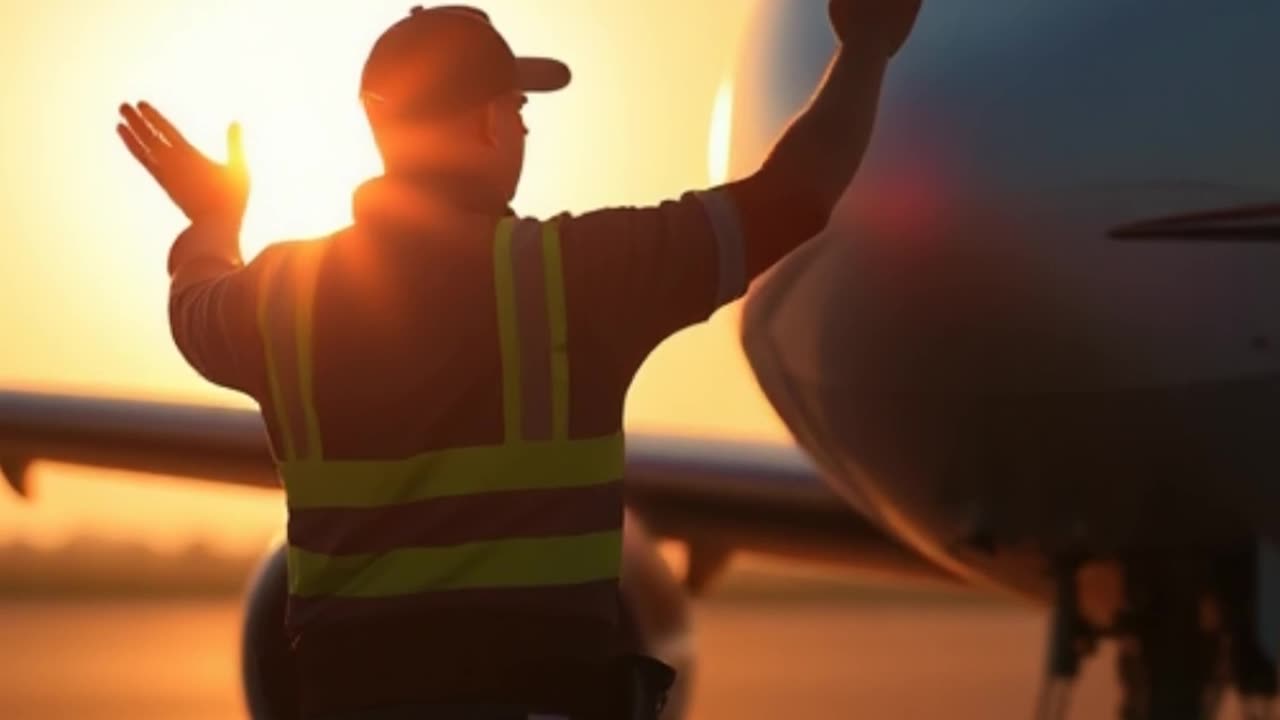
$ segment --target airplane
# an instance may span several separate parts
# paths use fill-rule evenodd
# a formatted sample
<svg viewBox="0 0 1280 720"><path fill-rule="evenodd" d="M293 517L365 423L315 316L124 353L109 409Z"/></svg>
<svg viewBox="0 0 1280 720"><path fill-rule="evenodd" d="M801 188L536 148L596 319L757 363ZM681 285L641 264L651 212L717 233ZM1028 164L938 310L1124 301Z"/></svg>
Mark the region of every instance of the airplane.
<svg viewBox="0 0 1280 720"><path fill-rule="evenodd" d="M1121 637L1122 718L1212 718L1225 681L1234 683L1249 717L1272 717L1280 627L1280 225L1280 84L1276 84L1280 5L1266 1L1095 0L1067 3L990 0L980 3L926 2L912 36L889 68L872 144L831 228L780 265L746 302L742 343L762 388L798 441L854 508L928 559L972 584L1002 586L1056 607L1041 717L1064 717L1081 658L1104 636ZM749 169L816 85L834 43L818 3L767 2L733 89L731 165Z"/></svg>
<svg viewBox="0 0 1280 720"><path fill-rule="evenodd" d="M1269 0L1080 0L1070 3L987 0L982 3L926 2L912 37L890 66L872 146L829 228L753 286L742 313L742 346L761 387L794 436L796 448L630 436L626 470L628 510L623 588L629 618L653 654L687 671L693 665L686 597L712 581L734 551L819 559L1015 594L1052 607L1044 689L1035 716L1047 720L1069 717L1071 683L1098 642L1118 640L1124 719L1173 720L1214 716L1228 684L1240 694L1247 718L1273 714L1280 631L1280 221L1280 87L1273 80L1280 37L1280 5ZM0 394L0 471L21 491L30 462L44 459L268 487L277 485L260 421L252 411L6 391ZM737 173L749 171L816 85L834 48L823 2L760 0L727 87L727 125L711 137ZM245 694L254 717L292 718L290 670L281 626L285 589L283 554L276 548L249 582L243 644ZM678 582L654 549L656 537L681 539L691 548L687 576ZM666 717L682 716L689 688L680 687Z"/></svg>

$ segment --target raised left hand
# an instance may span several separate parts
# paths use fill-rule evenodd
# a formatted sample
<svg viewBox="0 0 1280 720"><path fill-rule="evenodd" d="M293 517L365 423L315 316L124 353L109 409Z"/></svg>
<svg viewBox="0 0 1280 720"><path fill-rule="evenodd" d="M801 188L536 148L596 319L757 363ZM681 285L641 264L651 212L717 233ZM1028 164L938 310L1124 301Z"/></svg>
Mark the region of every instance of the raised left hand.
<svg viewBox="0 0 1280 720"><path fill-rule="evenodd" d="M136 105L124 104L119 108L123 122L117 126L117 132L131 154L151 175L190 220L215 220L239 224L243 217L249 194L249 175L241 138L240 126L234 123L229 127L227 137L227 162L223 164L213 161L191 145L165 116L145 101Z"/></svg>

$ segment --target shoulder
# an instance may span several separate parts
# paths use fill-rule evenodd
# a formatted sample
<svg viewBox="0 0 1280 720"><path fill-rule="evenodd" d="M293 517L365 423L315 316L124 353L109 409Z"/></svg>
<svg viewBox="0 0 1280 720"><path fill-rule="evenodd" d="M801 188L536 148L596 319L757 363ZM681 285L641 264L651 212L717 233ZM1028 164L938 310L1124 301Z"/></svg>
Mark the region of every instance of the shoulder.
<svg viewBox="0 0 1280 720"><path fill-rule="evenodd" d="M269 287L278 286L282 282L288 283L289 278L297 279L311 272L308 268L318 269L333 236L315 238L278 241L262 249L244 268L242 273L246 284L254 289L255 294L261 299L265 297L262 293Z"/></svg>

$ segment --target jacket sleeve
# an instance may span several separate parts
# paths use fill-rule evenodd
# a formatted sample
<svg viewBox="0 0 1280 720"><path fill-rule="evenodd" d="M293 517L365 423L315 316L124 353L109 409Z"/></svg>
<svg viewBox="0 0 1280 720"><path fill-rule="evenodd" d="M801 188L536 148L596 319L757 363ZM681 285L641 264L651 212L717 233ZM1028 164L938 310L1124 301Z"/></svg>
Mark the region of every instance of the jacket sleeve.
<svg viewBox="0 0 1280 720"><path fill-rule="evenodd" d="M828 218L826 208L789 188L775 175L763 170L752 177L727 185L686 194L679 199L644 208L613 208L561 219L566 280L572 299L569 313L574 314L629 367L636 368L660 342L679 330L707 319L716 309L741 297L752 280L788 252L822 230Z"/></svg>
<svg viewBox="0 0 1280 720"><path fill-rule="evenodd" d="M184 358L199 374L215 384L253 394L258 390L260 372L260 345L255 322L257 263L246 266L239 255L239 228L233 224L196 223L178 237L169 255L170 288L169 313L172 337Z"/></svg>

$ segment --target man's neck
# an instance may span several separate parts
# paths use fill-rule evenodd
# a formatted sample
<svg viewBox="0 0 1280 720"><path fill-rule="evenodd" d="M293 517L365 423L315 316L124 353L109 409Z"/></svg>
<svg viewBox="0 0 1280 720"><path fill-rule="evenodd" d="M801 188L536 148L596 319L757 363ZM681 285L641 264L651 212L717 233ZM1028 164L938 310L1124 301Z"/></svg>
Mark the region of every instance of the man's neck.
<svg viewBox="0 0 1280 720"><path fill-rule="evenodd" d="M436 224L441 211L450 208L463 214L499 217L514 214L500 195L492 190L492 186L461 175L448 175L437 173L389 173L364 183L353 195L353 215L357 224L393 228L424 228Z"/></svg>
<svg viewBox="0 0 1280 720"><path fill-rule="evenodd" d="M457 171L420 170L411 172L388 172L386 177L391 180L408 184L422 192L441 197L447 202L465 210L482 213L498 215L513 214L509 206L508 199L495 189L492 183L473 175Z"/></svg>

